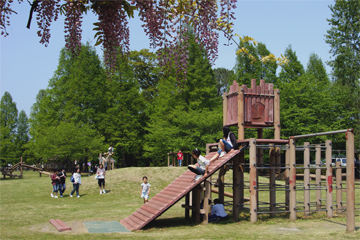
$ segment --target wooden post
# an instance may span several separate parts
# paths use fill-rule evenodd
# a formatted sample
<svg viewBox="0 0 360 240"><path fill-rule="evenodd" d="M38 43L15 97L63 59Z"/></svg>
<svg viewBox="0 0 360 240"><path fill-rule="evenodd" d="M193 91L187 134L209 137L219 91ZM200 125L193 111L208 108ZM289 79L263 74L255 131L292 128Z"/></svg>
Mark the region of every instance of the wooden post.
<svg viewBox="0 0 360 240"><path fill-rule="evenodd" d="M173 167L175 167L176 166L175 161L175 155L173 155Z"/></svg>
<svg viewBox="0 0 360 240"><path fill-rule="evenodd" d="M249 142L249 147L250 145L249 154L250 174L250 219L252 223L257 222L257 203L258 205L257 192L258 187L257 180L256 157L256 139L250 137Z"/></svg>
<svg viewBox="0 0 360 240"><path fill-rule="evenodd" d="M305 205L304 211L305 209L304 215L306 216L310 216L310 168L309 170L310 164L310 144L309 142L305 142L304 145L304 188L304 207Z"/></svg>
<svg viewBox="0 0 360 240"><path fill-rule="evenodd" d="M167 153L168 155L168 168L170 165L170 157L169 153Z"/></svg>
<svg viewBox="0 0 360 240"><path fill-rule="evenodd" d="M270 166L269 175L270 175L269 178L270 202L270 211L273 212L276 210L276 193L275 188L276 190L275 181L275 168L274 170L275 164L275 154L274 148L272 143L270 146L270 151L269 168ZM274 217L277 215L274 213L270 213L271 218L272 217Z"/></svg>
<svg viewBox="0 0 360 240"><path fill-rule="evenodd" d="M193 221L194 219L196 223L200 223L200 210L201 188L199 184L198 186L193 189L192 198L192 215Z"/></svg>
<svg viewBox="0 0 360 240"><path fill-rule="evenodd" d="M205 192L203 202L203 208L205 211L203 218L203 224L208 224L208 222L209 206L208 202L210 198L211 188L211 181L208 179L204 181L205 188Z"/></svg>
<svg viewBox="0 0 360 240"><path fill-rule="evenodd" d="M280 93L279 89L274 89L274 139L280 139L280 135L281 131L280 126ZM278 167L282 166L281 165L281 160L280 149L281 148L277 147L275 149L276 154L275 157L275 165ZM278 173L279 175L281 171L280 168L276 170L277 175Z"/></svg>
<svg viewBox="0 0 360 240"><path fill-rule="evenodd" d="M289 145L290 144L289 162L290 166L289 185L290 191L289 200L290 220L295 220L297 219L296 212L296 167L295 169L296 161L296 150L295 141L294 139L290 139Z"/></svg>
<svg viewBox="0 0 360 240"><path fill-rule="evenodd" d="M185 197L185 207L186 205L185 210L185 219L188 220L189 220L190 212L190 210L188 206L189 206L190 202L190 192L186 194Z"/></svg>
<svg viewBox="0 0 360 240"><path fill-rule="evenodd" d="M221 202L224 202L224 180L225 170L225 166L223 167L221 167L219 171L218 178L218 197Z"/></svg>
<svg viewBox="0 0 360 240"><path fill-rule="evenodd" d="M227 117L228 105L227 102L228 104L227 94L229 93L225 92L223 94L223 125L225 126L227 122Z"/></svg>
<svg viewBox="0 0 360 240"><path fill-rule="evenodd" d="M239 209L243 209L244 207L244 186L245 188L244 181L244 170L245 166L242 164L245 164L244 151L239 154L239 160L240 170L239 174L240 188L240 203Z"/></svg>
<svg viewBox="0 0 360 240"><path fill-rule="evenodd" d="M337 214L341 214L342 212L342 178L342 174L341 163L342 162L338 161L336 163L336 196Z"/></svg>
<svg viewBox="0 0 360 240"><path fill-rule="evenodd" d="M236 156L233 160L233 215L234 221L238 221L239 219L240 207L239 209L240 199L240 175L239 156Z"/></svg>
<svg viewBox="0 0 360 240"><path fill-rule="evenodd" d="M316 206L316 210L321 210L321 169L316 169ZM317 144L316 147L315 157L316 167L320 167L321 165L321 145L319 144Z"/></svg>
<svg viewBox="0 0 360 240"><path fill-rule="evenodd" d="M332 144L331 140L326 140L325 144L326 146L326 190L327 188L326 195L326 204L327 216L328 218L332 218L333 216L333 208L332 203L333 199L332 194L333 187L332 186L332 180L333 176L332 171Z"/></svg>
<svg viewBox="0 0 360 240"><path fill-rule="evenodd" d="M347 205L346 203L347 209L346 213L347 217L347 226L346 228L348 232L353 232L355 229L355 190L354 161L355 160L354 153L354 135L352 131L353 130L351 130L346 133L346 155L347 161L346 172L347 180L346 178L347 186Z"/></svg>
<svg viewBox="0 0 360 240"><path fill-rule="evenodd" d="M289 189L289 184L290 168L289 170L290 162L290 153L289 144L286 144L287 150L286 149L285 160L285 164L287 168L286 167L285 174L285 190L286 188L285 195L285 208L288 212L289 211L290 193Z"/></svg>
<svg viewBox="0 0 360 240"><path fill-rule="evenodd" d="M99 165L102 163L101 158L102 160L101 154L100 152L99 155ZM104 167L105 167L105 166L104 165Z"/></svg>
<svg viewBox="0 0 360 240"><path fill-rule="evenodd" d="M20 168L20 177L18 178L23 178L23 169L22 164L23 166L23 159L21 155Z"/></svg>
<svg viewBox="0 0 360 240"><path fill-rule="evenodd" d="M257 148L257 162L258 162L257 166L259 167L263 167L263 149L261 148ZM257 139L263 139L263 129L257 129ZM262 171L257 171L261 173L260 175L263 175L264 170L260 170Z"/></svg>
<svg viewBox="0 0 360 240"><path fill-rule="evenodd" d="M244 88L243 90L244 84L243 86L238 93L238 139L243 141L245 133L244 123L245 119L244 114ZM225 122L224 123L225 125Z"/></svg>

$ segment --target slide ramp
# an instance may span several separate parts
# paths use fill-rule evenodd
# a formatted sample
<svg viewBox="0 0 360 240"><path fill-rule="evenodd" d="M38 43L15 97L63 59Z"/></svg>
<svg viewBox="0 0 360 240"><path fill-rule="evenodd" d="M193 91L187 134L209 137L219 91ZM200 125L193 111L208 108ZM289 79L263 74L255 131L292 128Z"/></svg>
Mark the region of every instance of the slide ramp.
<svg viewBox="0 0 360 240"><path fill-rule="evenodd" d="M181 199L188 193L203 181L214 173L228 162L230 161L246 148L248 147L246 145L239 150L235 150L226 154L224 157L218 159L209 166L209 173L206 177L204 176L196 182L193 181L195 176L195 174L189 170L188 170L177 178L165 188L152 198L145 204L128 217L120 221L121 224L131 231L141 229L154 220L176 203ZM207 160L214 156L215 151L205 156Z"/></svg>

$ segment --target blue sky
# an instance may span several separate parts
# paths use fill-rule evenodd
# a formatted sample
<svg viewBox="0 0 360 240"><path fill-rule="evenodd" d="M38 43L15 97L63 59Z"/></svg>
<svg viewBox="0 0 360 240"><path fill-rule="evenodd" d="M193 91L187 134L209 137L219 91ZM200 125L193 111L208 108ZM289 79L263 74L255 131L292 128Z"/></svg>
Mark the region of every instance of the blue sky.
<svg viewBox="0 0 360 240"><path fill-rule="evenodd" d="M333 5L335 1L323 0L280 0L276 1L270 0L239 0L235 12L236 19L234 29L236 33L253 37L256 41L264 43L271 52L277 56L283 53L290 44L305 68L310 54L315 52L325 62L330 60L329 45L325 43L325 34L330 27L326 19L331 17L331 12L328 6ZM37 34L37 25L34 16L30 31L26 26L30 7L26 0L20 5L14 0L13 9L19 13L11 16L11 25L7 29L10 35L6 37L0 36L0 79L0 93L2 97L5 91L11 94L19 112L23 109L29 117L31 108L35 101L36 96L40 89L46 88L57 67L60 50L65 46L63 17L52 24L50 43L48 47L40 44ZM213 68L221 67L232 69L235 64L236 45L224 46L228 41L221 36L218 57ZM141 27L141 22L137 19L130 19L130 50L138 50L149 47L149 42ZM89 42L92 46L95 42L92 23L98 19L90 12L84 17L82 42ZM97 53L102 56L101 47L96 47ZM326 66L327 72L330 73L330 68Z"/></svg>

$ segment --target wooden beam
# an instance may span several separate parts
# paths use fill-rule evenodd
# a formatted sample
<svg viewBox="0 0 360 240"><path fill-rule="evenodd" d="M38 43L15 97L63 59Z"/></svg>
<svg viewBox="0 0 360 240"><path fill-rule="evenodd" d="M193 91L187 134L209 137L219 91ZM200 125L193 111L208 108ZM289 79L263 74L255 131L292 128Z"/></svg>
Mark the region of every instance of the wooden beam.
<svg viewBox="0 0 360 240"><path fill-rule="evenodd" d="M269 173L269 186L270 194L269 192L270 200L270 211L273 212L276 210L276 203L275 178L275 169L272 168L275 166L275 151L274 147L270 147L270 151L269 156L270 154L269 163L270 168ZM270 213L271 218L272 217L274 217L277 215L274 213Z"/></svg>
<svg viewBox="0 0 360 240"><path fill-rule="evenodd" d="M310 173L310 169L307 167L310 167L310 143L308 142L304 142L304 168L305 166L304 173L304 207L305 205L304 211L305 209L304 215L306 216L310 216Z"/></svg>
<svg viewBox="0 0 360 240"><path fill-rule="evenodd" d="M355 160L354 153L354 135L352 131L348 131L346 134L346 152L347 164L346 168L347 178L346 183L347 181L347 209L346 213L347 217L347 226L346 228L348 232L354 232L355 230L355 190L354 161Z"/></svg>
<svg viewBox="0 0 360 240"><path fill-rule="evenodd" d="M250 214L250 219L252 223L257 222L257 206L258 202L257 195L257 190L258 186L257 181L256 157L256 139L252 138L251 138L249 142L250 149L249 151L249 155L250 161L249 159L250 169Z"/></svg>
<svg viewBox="0 0 360 240"><path fill-rule="evenodd" d="M321 179L322 181L321 174L321 169L317 169L315 170L316 180L315 178L316 184L316 210L320 210L321 208ZM317 144L316 146L315 153L315 158L316 166L319 167L320 167L321 161L321 144Z"/></svg>
<svg viewBox="0 0 360 240"><path fill-rule="evenodd" d="M337 208L336 206L337 212L336 210L337 214L341 214L342 212L342 176L341 162L340 161L336 161L336 181L336 202Z"/></svg>
<svg viewBox="0 0 360 240"><path fill-rule="evenodd" d="M289 166L290 164L289 183L289 189L290 191L289 200L290 220L296 220L297 216L296 215L296 170L295 166L296 162L296 150L295 141L294 139L290 139Z"/></svg>
<svg viewBox="0 0 360 240"><path fill-rule="evenodd" d="M328 218L332 218L333 216L333 208L332 204L333 198L332 194L333 188L332 182L333 178L332 169L332 144L331 140L327 140L325 141L326 149L325 155L326 159L326 190L327 188L326 195L326 204L327 216Z"/></svg>
<svg viewBox="0 0 360 240"><path fill-rule="evenodd" d="M238 221L239 220L240 208L240 173L239 160L239 156L236 156L233 160L233 215L234 221Z"/></svg>

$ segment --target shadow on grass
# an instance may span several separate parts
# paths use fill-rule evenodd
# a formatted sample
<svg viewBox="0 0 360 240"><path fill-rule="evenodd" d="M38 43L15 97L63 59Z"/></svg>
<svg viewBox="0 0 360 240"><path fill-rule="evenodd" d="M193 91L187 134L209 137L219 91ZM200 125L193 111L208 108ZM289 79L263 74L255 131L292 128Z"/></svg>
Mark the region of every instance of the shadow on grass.
<svg viewBox="0 0 360 240"><path fill-rule="evenodd" d="M323 221L324 221L335 224L340 225L345 227L348 226L344 223L337 222L333 220L327 219L323 219ZM360 228L360 227L356 227L355 225L355 231L359 230Z"/></svg>
<svg viewBox="0 0 360 240"><path fill-rule="evenodd" d="M194 226L199 225L194 222L195 221L189 220L187 220L183 217L178 217L174 218L162 219L157 219L153 221L144 228L142 229L144 230L148 230L152 228L156 228L160 229L176 227L190 226Z"/></svg>

